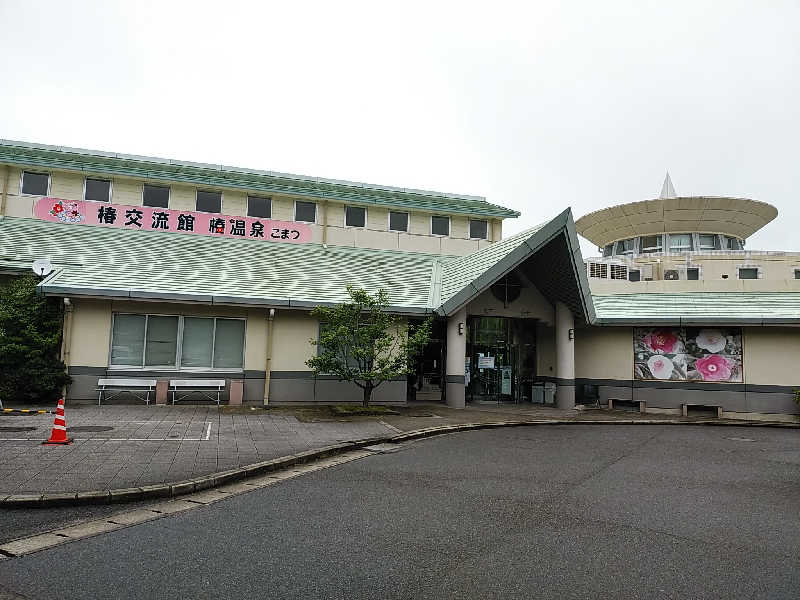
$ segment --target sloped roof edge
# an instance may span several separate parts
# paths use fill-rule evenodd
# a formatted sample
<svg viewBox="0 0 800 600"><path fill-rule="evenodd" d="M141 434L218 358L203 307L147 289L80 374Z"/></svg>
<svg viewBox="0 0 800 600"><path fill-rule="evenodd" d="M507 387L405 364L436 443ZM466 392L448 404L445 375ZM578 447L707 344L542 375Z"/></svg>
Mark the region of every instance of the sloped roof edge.
<svg viewBox="0 0 800 600"><path fill-rule="evenodd" d="M586 321L593 324L595 317L595 312L578 240L570 207L539 228L515 248L435 309L436 313L446 316L450 315L485 291L495 282L538 251L557 236L563 234L570 254L570 261L573 271L570 275L576 279L581 298L581 303Z"/></svg>

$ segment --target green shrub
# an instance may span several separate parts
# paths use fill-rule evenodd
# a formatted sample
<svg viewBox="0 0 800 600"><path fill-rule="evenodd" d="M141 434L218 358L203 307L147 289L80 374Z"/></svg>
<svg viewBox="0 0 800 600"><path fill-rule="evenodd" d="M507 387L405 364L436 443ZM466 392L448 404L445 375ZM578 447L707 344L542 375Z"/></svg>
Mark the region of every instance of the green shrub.
<svg viewBox="0 0 800 600"><path fill-rule="evenodd" d="M65 364L59 359L62 328L62 301L57 298L48 298L36 293L37 278L31 274L9 280L0 287L0 400L28 403L49 403L58 399L63 385L70 383L71 379L65 372Z"/></svg>

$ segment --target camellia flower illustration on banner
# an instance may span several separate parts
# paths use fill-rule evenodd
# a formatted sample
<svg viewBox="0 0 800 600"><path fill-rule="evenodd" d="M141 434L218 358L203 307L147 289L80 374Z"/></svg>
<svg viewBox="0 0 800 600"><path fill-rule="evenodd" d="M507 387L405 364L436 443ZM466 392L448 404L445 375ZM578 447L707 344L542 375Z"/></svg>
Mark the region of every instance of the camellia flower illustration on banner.
<svg viewBox="0 0 800 600"><path fill-rule="evenodd" d="M700 348L704 349L712 353L717 353L722 351L726 346L728 341L726 336L719 329L700 329L696 338L696 345Z"/></svg>
<svg viewBox="0 0 800 600"><path fill-rule="evenodd" d="M731 364L725 357L717 354L714 354L699 358L695 362L695 368L701 375L704 381L726 381L730 379L731 375Z"/></svg>
<svg viewBox="0 0 800 600"><path fill-rule="evenodd" d="M643 342L654 352L664 354L668 354L676 352L676 346L679 342L679 338L669 330L655 330L644 337Z"/></svg>
<svg viewBox="0 0 800 600"><path fill-rule="evenodd" d="M673 362L668 357L661 355L654 355L647 360L647 365L653 375L657 379L670 379L674 366Z"/></svg>
<svg viewBox="0 0 800 600"><path fill-rule="evenodd" d="M651 327L653 328L634 328L633 344L634 360L633 368L635 380L659 380L725 382L743 382L743 358L742 335L740 328L693 328Z"/></svg>
<svg viewBox="0 0 800 600"><path fill-rule="evenodd" d="M50 211L49 211L51 215L55 216L60 220L67 223L77 223L83 220L84 216L80 213L78 204L75 202L67 202L66 204L60 200L55 203Z"/></svg>

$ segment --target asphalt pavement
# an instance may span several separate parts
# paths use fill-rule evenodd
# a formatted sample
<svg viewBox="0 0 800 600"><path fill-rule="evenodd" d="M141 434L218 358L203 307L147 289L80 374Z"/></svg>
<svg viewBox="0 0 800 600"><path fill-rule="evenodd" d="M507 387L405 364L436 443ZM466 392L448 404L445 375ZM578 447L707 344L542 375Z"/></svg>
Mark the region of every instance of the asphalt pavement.
<svg viewBox="0 0 800 600"><path fill-rule="evenodd" d="M797 598L800 594L800 437L797 430L747 427L560 425L465 432L401 444L399 449L308 474L192 510L24 556L0 560L0 589L29 598L551 598Z"/></svg>

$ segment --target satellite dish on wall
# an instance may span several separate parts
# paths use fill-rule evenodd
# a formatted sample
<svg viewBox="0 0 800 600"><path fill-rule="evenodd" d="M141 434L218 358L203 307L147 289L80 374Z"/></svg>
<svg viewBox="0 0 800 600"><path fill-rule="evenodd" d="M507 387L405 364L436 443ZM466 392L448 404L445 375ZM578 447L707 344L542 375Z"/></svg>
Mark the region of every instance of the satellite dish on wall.
<svg viewBox="0 0 800 600"><path fill-rule="evenodd" d="M51 264L49 259L38 259L33 262L32 267L33 272L39 276L42 277L49 275L53 270L53 265Z"/></svg>

